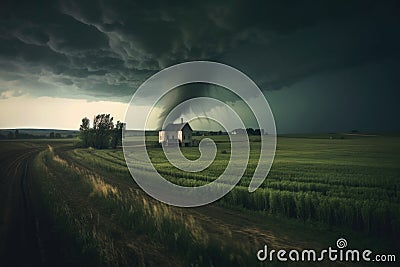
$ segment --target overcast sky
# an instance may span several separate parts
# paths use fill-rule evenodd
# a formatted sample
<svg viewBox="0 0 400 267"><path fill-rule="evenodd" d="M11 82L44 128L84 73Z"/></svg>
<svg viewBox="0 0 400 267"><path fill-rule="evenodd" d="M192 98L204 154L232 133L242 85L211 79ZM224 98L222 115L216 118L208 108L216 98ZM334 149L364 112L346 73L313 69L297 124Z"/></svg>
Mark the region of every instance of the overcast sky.
<svg viewBox="0 0 400 267"><path fill-rule="evenodd" d="M83 116L91 118L97 113L111 113L116 119L123 120L126 106L138 86L154 73L173 64L194 60L210 60L228 64L244 72L262 89L274 113L278 133L295 132L322 132L358 130L363 131L399 131L400 37L399 1L292 1L276 1L272 3L245 1L173 1L143 1L139 4L128 1L0 1L0 128L12 128L19 127L77 129ZM181 97L173 98L168 105L176 105L178 101L191 98L192 92L181 90ZM203 95L210 91L204 90Z"/></svg>

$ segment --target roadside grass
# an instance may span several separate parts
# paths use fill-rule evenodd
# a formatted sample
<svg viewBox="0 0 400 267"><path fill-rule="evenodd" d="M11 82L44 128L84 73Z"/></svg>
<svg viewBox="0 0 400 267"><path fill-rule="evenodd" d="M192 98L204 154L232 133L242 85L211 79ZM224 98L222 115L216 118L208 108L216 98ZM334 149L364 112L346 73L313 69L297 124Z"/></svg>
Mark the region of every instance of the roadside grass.
<svg viewBox="0 0 400 267"><path fill-rule="evenodd" d="M157 261L164 263L169 262L171 266L204 265L227 265L234 266L255 263L255 257L243 258L243 253L234 246L227 244L222 244L208 235L191 215L185 215L178 209L173 209L169 206L149 199L136 190L126 189L122 193L119 188L108 183L99 175L67 161L58 156L50 145L49 149L40 153L34 163L34 170L41 186L41 193L44 197L49 209L57 220L57 224L62 230L77 238L76 242L81 249L82 258L89 261L95 253L99 257L99 262L108 265L157 265ZM106 168L107 172L112 169Z"/></svg>

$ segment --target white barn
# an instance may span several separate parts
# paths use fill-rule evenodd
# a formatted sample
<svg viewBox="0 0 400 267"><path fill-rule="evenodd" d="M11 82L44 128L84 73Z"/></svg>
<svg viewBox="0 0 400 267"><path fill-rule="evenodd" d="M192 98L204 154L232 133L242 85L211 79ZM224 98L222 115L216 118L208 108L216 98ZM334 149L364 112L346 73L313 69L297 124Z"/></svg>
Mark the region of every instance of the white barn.
<svg viewBox="0 0 400 267"><path fill-rule="evenodd" d="M188 122L184 123L182 122L178 124L169 124L165 127L166 128L159 131L159 142L160 144L169 145L176 145L188 147L188 146L192 146L193 142L192 141L192 131L193 131Z"/></svg>

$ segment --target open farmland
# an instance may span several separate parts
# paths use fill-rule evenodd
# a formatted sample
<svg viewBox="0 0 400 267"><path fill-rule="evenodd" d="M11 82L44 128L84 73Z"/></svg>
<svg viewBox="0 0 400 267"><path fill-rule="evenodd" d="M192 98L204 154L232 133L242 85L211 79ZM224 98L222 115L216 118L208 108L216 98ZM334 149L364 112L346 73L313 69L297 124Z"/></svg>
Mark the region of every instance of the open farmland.
<svg viewBox="0 0 400 267"><path fill-rule="evenodd" d="M347 138L330 139L328 135L322 135L317 138L280 138L273 166L267 178L259 190L253 193L247 191L252 175L258 163L258 159L260 143L256 136L251 138L251 153L245 174L235 189L221 200L219 204L224 204L305 221L317 221L329 226L339 226L376 235L396 236L400 238L400 203L399 199L400 185L400 141L397 137L357 136L347 136ZM148 152L152 161L159 173L172 182L186 186L194 186L203 185L215 179L225 170L230 158L230 144L227 135L214 137L218 148L216 159L207 169L197 173L188 173L178 169L168 162L161 148L148 147ZM105 159L112 163L109 167L125 166L125 161L122 153L115 151L103 151L95 154L96 157ZM198 158L200 154L197 148L182 148L184 155L191 160ZM87 153L87 151L76 151L77 154ZM147 144L153 144L151 138Z"/></svg>
<svg viewBox="0 0 400 267"><path fill-rule="evenodd" d="M234 190L217 202L200 208L176 208L161 203L148 196L135 184L128 171L122 151L118 149L99 150L74 148L71 142L39 141L2 142L1 149L16 160L2 160L2 168L6 174L3 185L15 178L10 169L15 169L14 174L24 180L24 198L35 203L36 215L31 219L38 222L35 232L42 244L34 248L44 256L34 258L51 265L92 264L116 265L177 266L197 265L238 266L257 264L256 252L265 244L276 249L325 248L334 244L339 237L345 237L352 247L368 248L387 253L398 253L400 203L398 198L400 181L400 138L392 136L362 137L347 139L329 139L323 136L318 138L279 138L276 157L270 173L261 188L253 193L248 193L247 188L258 157L258 139L252 138L250 161L245 175ZM212 181L223 171L230 157L229 143L224 136L216 136L218 151L216 159L210 167L199 173L184 173L166 162L161 148L155 147L153 137L149 137L149 153L157 170L168 179L178 184L194 186ZM197 148L182 148L183 153L191 160L200 156ZM6 214L8 219L3 224L6 230L13 222L13 216L5 206L1 214ZM24 164L18 164L18 157L27 151L30 157L22 157ZM21 243L28 243L37 244L34 236ZM11 240L14 233L10 232L6 240ZM20 186L13 186L14 193L19 190ZM13 248L18 250L18 243ZM6 247L4 243L2 256Z"/></svg>

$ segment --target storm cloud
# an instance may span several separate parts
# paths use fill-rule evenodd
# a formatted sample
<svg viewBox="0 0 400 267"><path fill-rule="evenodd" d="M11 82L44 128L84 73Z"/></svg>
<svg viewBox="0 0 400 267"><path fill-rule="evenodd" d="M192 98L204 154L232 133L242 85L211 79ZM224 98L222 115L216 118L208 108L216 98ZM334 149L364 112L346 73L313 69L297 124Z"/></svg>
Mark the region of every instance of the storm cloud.
<svg viewBox="0 0 400 267"><path fill-rule="evenodd" d="M206 1L190 3L186 1L170 3L153 1L146 4L133 1L10 1L1 3L0 42L0 77L3 81L1 92L12 91L34 95L77 97L128 99L137 86L156 71L176 63L192 60L214 60L229 64L243 71L256 81L263 90L277 90L319 73L387 59L399 58L398 19L396 15L397 5L391 2L377 3L373 1L347 1L317 2L273 3L237 1L229 5L224 2ZM29 89L25 83L31 84Z"/></svg>
<svg viewBox="0 0 400 267"><path fill-rule="evenodd" d="M354 69L357 75L362 75L357 69L372 65L380 78L399 67L400 27L398 12L400 7L397 1L247 1L175 1L171 3L164 1L149 1L145 2L96 0L92 1L62 0L58 1L1 1L0 9L0 99L22 95L73 98L94 101L105 100L127 102L141 83L157 71L177 63L194 60L210 60L228 64L242 71L255 81L265 93L295 88L307 81L328 75ZM178 97L164 103L166 112L177 103L195 96L213 95L212 87L198 86L195 92L184 91L176 93ZM336 86L326 87L321 83L316 86L321 95ZM389 83L385 90L392 92L396 86ZM359 85L359 92L371 88Z"/></svg>

